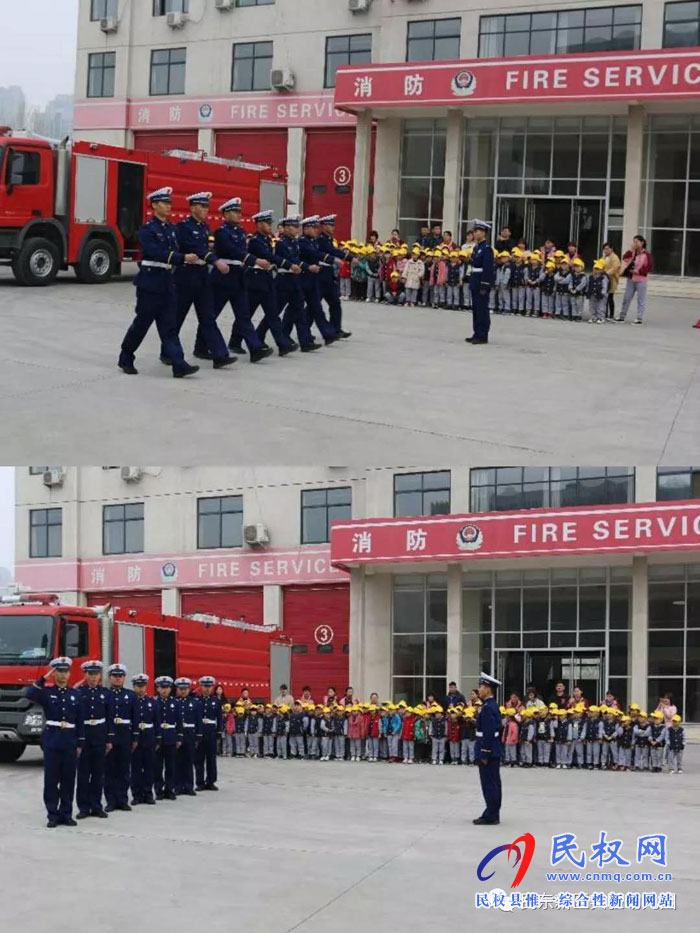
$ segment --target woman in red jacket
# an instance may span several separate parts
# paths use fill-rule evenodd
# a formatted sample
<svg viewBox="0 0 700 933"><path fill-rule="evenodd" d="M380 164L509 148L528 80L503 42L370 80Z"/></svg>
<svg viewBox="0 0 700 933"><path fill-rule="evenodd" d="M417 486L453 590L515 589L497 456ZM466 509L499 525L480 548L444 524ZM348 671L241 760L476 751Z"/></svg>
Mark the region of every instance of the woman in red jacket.
<svg viewBox="0 0 700 933"><path fill-rule="evenodd" d="M401 736L403 743L404 763L414 763L415 755L415 730L416 716L412 708L405 708L401 713L403 722L402 727Z"/></svg>

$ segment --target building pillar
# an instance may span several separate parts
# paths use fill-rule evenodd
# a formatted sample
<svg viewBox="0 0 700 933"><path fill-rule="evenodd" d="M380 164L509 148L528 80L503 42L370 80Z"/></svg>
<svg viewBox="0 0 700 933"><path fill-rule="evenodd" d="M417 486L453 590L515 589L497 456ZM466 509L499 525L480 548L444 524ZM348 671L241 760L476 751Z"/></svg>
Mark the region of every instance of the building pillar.
<svg viewBox="0 0 700 933"><path fill-rule="evenodd" d="M176 587L164 588L161 593L161 610L164 615L181 616L181 606L180 589Z"/></svg>
<svg viewBox="0 0 700 933"><path fill-rule="evenodd" d="M448 109L446 140L444 193L443 220L443 230L451 230L455 241L461 243L459 226L462 153L462 143L463 115L460 109Z"/></svg>
<svg viewBox="0 0 700 933"><path fill-rule="evenodd" d="M206 127L200 127L198 130L198 150L204 151L208 155L215 155L215 132L212 128Z"/></svg>
<svg viewBox="0 0 700 933"><path fill-rule="evenodd" d="M351 569L350 596L350 683L358 697L366 698L375 690L383 701L391 697L391 622L392 578L390 574L366 573L363 568Z"/></svg>
<svg viewBox="0 0 700 933"><path fill-rule="evenodd" d="M462 666L461 636L462 626L462 573L460 564L449 564L447 572L447 664L446 668L447 682L454 680L461 690Z"/></svg>
<svg viewBox="0 0 700 933"><path fill-rule="evenodd" d="M298 213L303 216L305 212L303 203L304 191L306 144L306 130L301 127L290 127L288 131L287 150L287 173L288 177L287 188L288 203L295 208L291 213Z"/></svg>
<svg viewBox="0 0 700 933"><path fill-rule="evenodd" d="M629 699L645 707L647 703L648 647L648 604L647 557L634 557L632 564L632 616L630 636L630 649L629 653L630 663Z"/></svg>
<svg viewBox="0 0 700 933"><path fill-rule="evenodd" d="M627 138L625 176L625 187L622 252L628 249L634 235L639 232L641 221L642 189L642 174L645 114L644 107L637 105L631 105L628 110Z"/></svg>
<svg viewBox="0 0 700 933"><path fill-rule="evenodd" d="M364 640L363 635L365 608L364 577L364 567L350 569L350 600L349 623L349 672L350 684L354 686L356 693L360 696L360 683L363 683L363 662ZM342 690L342 685L337 685L337 690Z"/></svg>
<svg viewBox="0 0 700 933"><path fill-rule="evenodd" d="M368 218L369 186L371 148L372 130L372 115L371 110L362 110L357 117L355 147L354 173L351 234L354 239L364 242L367 236Z"/></svg>
<svg viewBox="0 0 700 933"><path fill-rule="evenodd" d="M273 625L280 629L283 629L283 612L282 589L281 585L273 585L269 584L263 586L263 625Z"/></svg>
<svg viewBox="0 0 700 933"><path fill-rule="evenodd" d="M656 501L657 496L656 491L656 467L652 466L645 466L635 468L635 502L647 502Z"/></svg>
<svg viewBox="0 0 700 933"><path fill-rule="evenodd" d="M372 228L377 230L382 241L388 239L389 231L398 225L400 190L400 169L402 120L392 118L377 120L375 166L373 184L373 211L371 223Z"/></svg>

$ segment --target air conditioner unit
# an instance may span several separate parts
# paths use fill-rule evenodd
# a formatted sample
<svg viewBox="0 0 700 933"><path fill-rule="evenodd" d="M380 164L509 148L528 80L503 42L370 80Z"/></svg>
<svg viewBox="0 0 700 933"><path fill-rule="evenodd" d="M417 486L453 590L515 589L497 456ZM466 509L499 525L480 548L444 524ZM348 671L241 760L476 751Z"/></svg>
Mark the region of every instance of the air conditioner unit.
<svg viewBox="0 0 700 933"><path fill-rule="evenodd" d="M60 486L63 484L65 477L65 470L61 467L53 467L43 473L43 484L49 487Z"/></svg>
<svg viewBox="0 0 700 933"><path fill-rule="evenodd" d="M278 69L272 69L270 81L272 88L280 91L294 89L296 81L294 72L288 68L280 68Z"/></svg>
<svg viewBox="0 0 700 933"><path fill-rule="evenodd" d="M143 474L142 468L138 467L127 466L125 467L121 467L121 479L126 482L136 482L140 480Z"/></svg>
<svg viewBox="0 0 700 933"><path fill-rule="evenodd" d="M243 534L245 543L249 546L255 548L259 548L267 546L270 540L268 527L260 522L256 524L244 525Z"/></svg>
<svg viewBox="0 0 700 933"><path fill-rule="evenodd" d="M235 0L215 0L215 8L222 10L229 10L233 9Z"/></svg>
<svg viewBox="0 0 700 933"><path fill-rule="evenodd" d="M187 14L180 12L168 12L166 18L166 22L169 27L174 28L182 28L186 23L188 18Z"/></svg>
<svg viewBox="0 0 700 933"><path fill-rule="evenodd" d="M118 28L119 23L117 17L112 16L100 19L100 30L106 33L116 32Z"/></svg>
<svg viewBox="0 0 700 933"><path fill-rule="evenodd" d="M372 0L348 0L348 7L350 11L354 13L361 12L367 12L370 8Z"/></svg>

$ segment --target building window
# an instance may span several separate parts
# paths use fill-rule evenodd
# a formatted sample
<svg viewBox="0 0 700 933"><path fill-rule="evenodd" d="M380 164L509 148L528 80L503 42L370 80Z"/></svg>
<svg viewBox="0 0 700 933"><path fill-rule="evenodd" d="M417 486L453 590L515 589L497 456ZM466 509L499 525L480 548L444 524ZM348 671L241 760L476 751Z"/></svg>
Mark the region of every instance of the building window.
<svg viewBox="0 0 700 933"><path fill-rule="evenodd" d="M667 2L665 6L663 42L663 47L697 47L700 43L700 2Z"/></svg>
<svg viewBox="0 0 700 933"><path fill-rule="evenodd" d="M510 467L473 469L470 474L470 507L472 512L478 512L623 503L634 501L634 469L626 467Z"/></svg>
<svg viewBox="0 0 700 933"><path fill-rule="evenodd" d="M648 686L647 709L656 709L660 697L672 693L671 701L687 722L700 722L700 565L651 565L648 569Z"/></svg>
<svg viewBox="0 0 700 933"><path fill-rule="evenodd" d="M151 57L150 88L150 96L181 94L185 92L186 48L167 49L153 50Z"/></svg>
<svg viewBox="0 0 700 933"><path fill-rule="evenodd" d="M451 476L450 471L401 474L394 475L394 516L420 516L440 514L448 514L450 510L450 484Z"/></svg>
<svg viewBox="0 0 700 933"><path fill-rule="evenodd" d="M234 91L270 90L270 75L272 66L273 46L273 41L264 41L266 42L238 43L233 45L232 81L231 88Z"/></svg>
<svg viewBox="0 0 700 933"><path fill-rule="evenodd" d="M658 501L700 499L700 467L671 467L657 469L657 487L656 496Z"/></svg>
<svg viewBox="0 0 700 933"><path fill-rule="evenodd" d="M103 554L107 555L112 554L138 553L144 551L144 503L129 503L131 504L103 506Z"/></svg>
<svg viewBox="0 0 700 933"><path fill-rule="evenodd" d="M247 7L265 5L270 5L275 3L275 0L236 0L236 7Z"/></svg>
<svg viewBox="0 0 700 933"><path fill-rule="evenodd" d="M105 53L96 53L88 55L88 77L87 96L97 98L114 97L116 52L107 52Z"/></svg>
<svg viewBox="0 0 700 933"><path fill-rule="evenodd" d="M189 4L188 0L154 0L153 5L153 16L163 16L168 13L175 12L185 13L189 12Z"/></svg>
<svg viewBox="0 0 700 933"><path fill-rule="evenodd" d="M405 700L411 706L423 701L432 693L438 703L442 703L447 689L446 677L447 629L447 589L446 576L441 574L410 576L398 576L394 578L392 617L392 694L395 701Z"/></svg>
<svg viewBox="0 0 700 933"><path fill-rule="evenodd" d="M45 472L52 468L48 466L29 466L29 475L41 475Z"/></svg>
<svg viewBox="0 0 700 933"><path fill-rule="evenodd" d="M559 12L530 13L494 16L480 17L479 57L498 57L639 49L641 37L642 5L615 6Z"/></svg>
<svg viewBox="0 0 700 933"><path fill-rule="evenodd" d="M372 38L371 34L356 34L358 35L330 36L326 38L324 87L329 88L335 87L335 77L337 68L344 65L361 64L371 62L371 50Z"/></svg>
<svg viewBox="0 0 700 933"><path fill-rule="evenodd" d="M446 122L441 120L405 120L403 127L399 211L401 235L406 242L413 243L420 237L420 229L423 224L442 223L443 213L446 137Z"/></svg>
<svg viewBox="0 0 700 933"><path fill-rule="evenodd" d="M301 492L301 544L324 543L330 541L330 528L333 521L351 519L351 499L352 491L350 487L341 487L317 490L306 490Z"/></svg>
<svg viewBox="0 0 700 933"><path fill-rule="evenodd" d="M197 547L201 549L243 547L243 496L228 496L199 499L197 504L198 518L198 540Z"/></svg>
<svg viewBox="0 0 700 933"><path fill-rule="evenodd" d="M439 61L459 59L460 55L460 41L461 21L459 17L449 19L425 20L409 22L407 32L407 61Z"/></svg>
<svg viewBox="0 0 700 933"><path fill-rule="evenodd" d="M118 14L118 0L91 0L91 10L90 17L92 21L100 20L109 17L116 17Z"/></svg>
<svg viewBox="0 0 700 933"><path fill-rule="evenodd" d="M58 508L33 510L30 511L30 558L58 557L62 556L62 510Z"/></svg>

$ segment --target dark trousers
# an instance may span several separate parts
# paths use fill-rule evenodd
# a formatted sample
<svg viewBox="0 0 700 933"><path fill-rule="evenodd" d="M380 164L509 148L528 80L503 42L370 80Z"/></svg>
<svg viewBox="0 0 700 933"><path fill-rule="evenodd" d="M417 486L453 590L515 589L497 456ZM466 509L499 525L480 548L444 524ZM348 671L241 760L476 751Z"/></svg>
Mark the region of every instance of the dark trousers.
<svg viewBox="0 0 700 933"><path fill-rule="evenodd" d="M133 365L136 352L145 338L151 326L155 322L161 342L161 353L172 361L174 372L183 371L186 366L183 350L178 335L176 308L176 298L172 284L165 293L156 294L137 289L135 317L122 342L119 360L120 365Z"/></svg>
<svg viewBox="0 0 700 933"><path fill-rule="evenodd" d="M302 294L306 308L306 318L309 324L315 324L324 339L335 336L336 332L335 328L330 324L324 313L320 296L318 279L316 278L310 282L302 283Z"/></svg>
<svg viewBox="0 0 700 933"><path fill-rule="evenodd" d="M75 746L70 748L56 749L44 749L44 792L43 796L48 818L60 821L72 818L72 806L75 787L77 751Z"/></svg>
<svg viewBox="0 0 700 933"><path fill-rule="evenodd" d="M105 768L105 743L91 744L86 743L77 762L77 782L76 801L79 812L88 813L102 809L102 798Z"/></svg>
<svg viewBox="0 0 700 933"><path fill-rule="evenodd" d="M488 336L490 328L490 314L488 306L489 298L489 294L482 295L479 288L471 289L473 310L473 336L478 339L488 340Z"/></svg>
<svg viewBox="0 0 700 933"><path fill-rule="evenodd" d="M250 317L251 321L258 307L263 307L264 319L279 349L289 347L292 343L291 339L284 329L281 321L275 291L253 288L248 291ZM260 328L258 328L258 336L260 336Z"/></svg>
<svg viewBox="0 0 700 933"><path fill-rule="evenodd" d="M154 782L156 793L160 795L164 793L175 793L175 773L176 747L174 744L170 745L161 745L156 752L155 761L155 780Z"/></svg>
<svg viewBox="0 0 700 933"><path fill-rule="evenodd" d="M194 789L194 765L196 750L196 743L193 737L192 739L184 739L180 747L176 752L175 773L176 793L183 793Z"/></svg>
<svg viewBox="0 0 700 933"><path fill-rule="evenodd" d="M131 787L132 797L137 801L143 801L147 799L153 799L154 793L155 767L155 743L143 744L139 741L132 755L131 766Z"/></svg>
<svg viewBox="0 0 700 933"><path fill-rule="evenodd" d="M108 805L117 806L128 804L128 791L130 779L131 744L115 744L105 758L105 776L104 787L105 797Z"/></svg>
<svg viewBox="0 0 700 933"><path fill-rule="evenodd" d="M298 281L292 281L293 275L279 275L276 281L277 300L285 333L291 336L292 328L296 328L299 343L303 345L313 342L313 338L308 321L303 295ZM264 341L261 329L266 325L264 320L258 328L258 333Z"/></svg>
<svg viewBox="0 0 700 933"><path fill-rule="evenodd" d="M226 287L214 287L213 294L213 313L216 321L228 302L230 302L234 315L234 321L229 342L229 346L239 345L244 339L250 352L261 350L263 344L251 322L248 293L242 283L239 288L233 289ZM205 352L206 348L201 329L198 328L195 346L195 352Z"/></svg>
<svg viewBox="0 0 700 933"><path fill-rule="evenodd" d="M607 317L611 318L615 316L615 297L614 293L608 293L607 300Z"/></svg>
<svg viewBox="0 0 700 933"><path fill-rule="evenodd" d="M190 274L187 279L176 279L177 303L177 316L176 323L178 335L189 311L190 307L194 305L202 341L214 360L225 359L228 355L228 350L216 323L213 310L213 300L211 286L207 272ZM162 354L167 356L163 346Z"/></svg>
<svg viewBox="0 0 700 933"><path fill-rule="evenodd" d="M204 731L203 737L196 751L196 782L197 786L209 786L216 783L217 777L217 763L216 759L217 743L217 733L215 729Z"/></svg>
<svg viewBox="0 0 700 933"><path fill-rule="evenodd" d="M339 286L337 281L334 276L322 272L319 276L319 280L320 298L326 301L329 309L330 320L331 326L336 334L342 329L342 308L339 291Z"/></svg>
<svg viewBox="0 0 700 933"><path fill-rule="evenodd" d="M491 759L485 764L479 763L479 773L482 791L486 806L482 814L482 818L488 820L499 820L502 800L502 794L500 770L500 759Z"/></svg>

